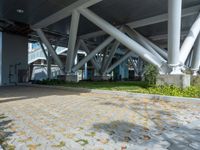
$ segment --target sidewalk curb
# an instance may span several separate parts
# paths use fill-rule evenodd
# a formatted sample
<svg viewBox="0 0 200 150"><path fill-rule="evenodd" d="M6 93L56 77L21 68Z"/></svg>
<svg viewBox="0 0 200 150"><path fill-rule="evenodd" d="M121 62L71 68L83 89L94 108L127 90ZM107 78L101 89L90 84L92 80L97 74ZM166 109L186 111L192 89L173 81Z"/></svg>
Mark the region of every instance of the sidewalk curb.
<svg viewBox="0 0 200 150"><path fill-rule="evenodd" d="M81 88L68 87L60 86L52 86L46 85L28 84L22 84L24 85L19 85L22 86L34 87L43 88L48 88L55 89L66 90L74 92L92 93L101 94L105 94L118 96L122 96L131 97L135 99L143 99L160 100L168 101L179 102L188 102L190 101L200 103L200 98L189 98L185 97L167 96L154 94L150 94L134 93L126 92L122 91L118 91L100 90L93 89Z"/></svg>

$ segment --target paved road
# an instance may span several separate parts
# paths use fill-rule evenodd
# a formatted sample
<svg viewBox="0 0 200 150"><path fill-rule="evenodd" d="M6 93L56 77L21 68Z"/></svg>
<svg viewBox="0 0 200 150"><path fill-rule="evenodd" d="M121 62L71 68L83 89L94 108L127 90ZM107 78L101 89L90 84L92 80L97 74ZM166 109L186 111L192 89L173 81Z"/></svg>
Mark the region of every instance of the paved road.
<svg viewBox="0 0 200 150"><path fill-rule="evenodd" d="M113 95L86 93L74 93L61 90L26 87L8 87L6 88L0 88L0 142L4 147L12 149L23 150L29 149L48 150L60 149L67 150L124 150L163 150L167 149L172 150L200 150L200 103L188 102L170 102L144 99L138 100L128 97L121 97Z"/></svg>

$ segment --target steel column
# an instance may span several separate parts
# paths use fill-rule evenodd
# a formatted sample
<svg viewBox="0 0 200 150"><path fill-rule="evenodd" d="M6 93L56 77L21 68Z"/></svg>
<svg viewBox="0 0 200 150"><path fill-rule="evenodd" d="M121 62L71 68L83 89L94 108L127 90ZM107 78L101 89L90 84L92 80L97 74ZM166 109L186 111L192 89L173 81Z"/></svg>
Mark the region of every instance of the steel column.
<svg viewBox="0 0 200 150"><path fill-rule="evenodd" d="M175 72L176 69L179 64L179 58L180 44L181 26L181 22L182 4L182 0L168 0L168 65L174 70L171 72L175 74L179 72Z"/></svg>
<svg viewBox="0 0 200 150"><path fill-rule="evenodd" d="M200 64L200 33L196 41L193 54L193 58L191 68L192 72L193 70L194 75L196 75L198 70L199 70Z"/></svg>
<svg viewBox="0 0 200 150"><path fill-rule="evenodd" d="M47 63L47 76L50 81L51 78L51 67L52 59L50 53L51 52L48 52Z"/></svg>
<svg viewBox="0 0 200 150"><path fill-rule="evenodd" d="M110 43L115 39L112 37L108 37L105 41L96 48L88 55L86 56L88 57L86 57L80 61L77 65L72 68L72 71L76 71L80 68L87 62L90 60L98 53L103 49Z"/></svg>
<svg viewBox="0 0 200 150"><path fill-rule="evenodd" d="M148 62L156 66L161 69L162 65L163 67L163 62L159 60L147 50L139 44L138 43L134 41L126 35L116 28L109 23L104 20L98 16L88 9L79 9L80 13L84 16L89 20L95 24L107 33L114 37L115 38L121 43L127 47L132 51L139 55L141 57ZM167 69L163 68L162 68L164 72Z"/></svg>
<svg viewBox="0 0 200 150"><path fill-rule="evenodd" d="M60 59L57 55L55 51L54 50L54 49L49 42L45 36L42 30L40 29L35 29L35 30L43 43L44 43L47 48L48 51L51 55L55 61L56 64L58 65L64 75L64 67Z"/></svg>
<svg viewBox="0 0 200 150"><path fill-rule="evenodd" d="M197 38L199 33L200 33L200 13L197 18L191 28L188 35L187 36L183 43L181 48L180 59L181 64L184 65L186 60L187 60L188 55L189 55L192 48Z"/></svg>
<svg viewBox="0 0 200 150"><path fill-rule="evenodd" d="M74 64L75 47L76 43L78 28L80 15L79 12L78 13L75 9L72 13L71 23L70 27L70 31L68 45L67 58L66 63L66 67L65 69L67 70L65 70L67 74L70 74L71 72L72 67Z"/></svg>

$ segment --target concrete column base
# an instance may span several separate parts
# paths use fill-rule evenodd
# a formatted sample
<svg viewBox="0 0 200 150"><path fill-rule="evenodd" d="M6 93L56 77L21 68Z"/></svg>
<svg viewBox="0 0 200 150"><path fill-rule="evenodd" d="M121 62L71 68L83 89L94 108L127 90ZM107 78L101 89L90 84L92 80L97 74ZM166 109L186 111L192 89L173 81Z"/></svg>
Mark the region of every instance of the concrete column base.
<svg viewBox="0 0 200 150"><path fill-rule="evenodd" d="M77 82L75 83L79 82L79 80L78 75L66 75L65 81L66 80L68 82Z"/></svg>
<svg viewBox="0 0 200 150"><path fill-rule="evenodd" d="M92 80L97 81L106 81L110 80L110 76L94 76L94 79Z"/></svg>
<svg viewBox="0 0 200 150"><path fill-rule="evenodd" d="M191 77L190 75L186 75L182 74L183 75L159 75L157 76L156 85L173 85L177 87L183 88L190 87L191 81Z"/></svg>

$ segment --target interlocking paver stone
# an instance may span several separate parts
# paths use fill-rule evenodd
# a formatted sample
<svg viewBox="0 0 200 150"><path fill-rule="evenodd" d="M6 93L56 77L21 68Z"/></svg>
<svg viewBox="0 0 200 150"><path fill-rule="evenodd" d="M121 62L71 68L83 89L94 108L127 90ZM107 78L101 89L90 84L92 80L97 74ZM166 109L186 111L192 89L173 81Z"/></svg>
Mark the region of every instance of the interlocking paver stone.
<svg viewBox="0 0 200 150"><path fill-rule="evenodd" d="M142 99L138 100L133 97L129 97L104 94L69 92L70 91L52 89L25 87L5 87L0 89L0 147L9 148L20 150L57 150L83 150L81 149L91 150L164 150L168 149L173 150L179 150L191 149L200 150L200 103L194 102L176 102Z"/></svg>

